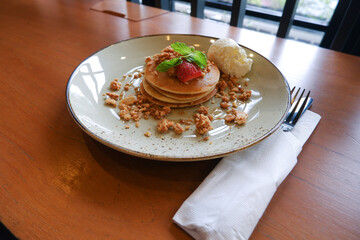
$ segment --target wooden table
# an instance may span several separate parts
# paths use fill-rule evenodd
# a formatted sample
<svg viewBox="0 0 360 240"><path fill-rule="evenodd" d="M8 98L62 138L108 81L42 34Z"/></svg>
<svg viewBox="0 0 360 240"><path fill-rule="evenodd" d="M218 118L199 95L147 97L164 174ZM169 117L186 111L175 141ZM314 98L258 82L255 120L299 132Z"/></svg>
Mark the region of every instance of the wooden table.
<svg viewBox="0 0 360 240"><path fill-rule="evenodd" d="M68 78L76 66L95 51L115 42L134 37L152 34L169 33L201 34L216 37L230 37L269 58L286 76L291 86L300 86L311 90L314 101L312 109L323 117L320 123L298 157L299 162L278 190L252 235L252 239L360 239L360 119L360 58L349 55L267 35L174 13L169 13L137 22L88 9L99 1L1 0L0 5L0 112L0 221L19 239L191 239L188 235L172 222L172 217L185 199L189 196L216 165L220 159L188 163L161 162L137 158L115 151L97 142L85 134L75 123L68 112L64 93Z"/></svg>

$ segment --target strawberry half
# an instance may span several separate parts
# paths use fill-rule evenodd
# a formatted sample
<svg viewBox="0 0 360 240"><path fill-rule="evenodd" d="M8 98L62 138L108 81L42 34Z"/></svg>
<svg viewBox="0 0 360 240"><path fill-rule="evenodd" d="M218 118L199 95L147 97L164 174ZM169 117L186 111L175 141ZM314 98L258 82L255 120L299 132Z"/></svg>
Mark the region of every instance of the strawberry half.
<svg viewBox="0 0 360 240"><path fill-rule="evenodd" d="M184 61L176 67L176 74L179 80L183 82L186 82L195 78L200 77L202 76L201 69L193 64L186 61Z"/></svg>

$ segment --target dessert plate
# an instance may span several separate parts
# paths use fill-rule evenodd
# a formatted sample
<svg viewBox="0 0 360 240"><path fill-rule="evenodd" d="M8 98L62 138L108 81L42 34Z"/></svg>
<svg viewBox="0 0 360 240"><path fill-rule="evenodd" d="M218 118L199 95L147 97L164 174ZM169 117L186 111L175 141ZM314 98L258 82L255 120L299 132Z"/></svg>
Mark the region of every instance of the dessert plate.
<svg viewBox="0 0 360 240"><path fill-rule="evenodd" d="M215 119L212 123L213 129L206 134L210 137L206 142L203 136L196 134L194 123L189 129L179 136L172 131L162 134L157 131L157 120L151 119L140 119L140 126L136 127L134 121L124 122L118 115L119 109L105 105L104 93L109 92L110 82L116 78L122 81L122 87L129 81L135 86L140 83L141 78L134 79L135 74L143 69L145 58L160 52L163 48L175 42L181 42L195 46L197 50L206 51L217 38L195 35L165 34L167 35L153 35L130 39L113 44L91 55L78 66L71 75L66 88L66 95L67 105L71 115L79 126L89 135L100 142L112 148L131 155L145 158L168 161L196 161L221 157L250 147L258 143L270 135L279 128L284 119L289 106L290 94L288 83L282 74L269 60L252 50L244 47L249 57L253 59L252 70L239 82L243 83L248 82L246 89L252 90L252 95L250 99L238 105L238 109L245 111L249 116L246 124L241 126L225 123L224 118L226 112L219 107L220 99L215 97L202 105L208 106ZM167 118L171 120L192 119L197 107L174 109ZM127 95L134 94L131 89L123 93ZM151 133L150 137L143 136L147 132Z"/></svg>

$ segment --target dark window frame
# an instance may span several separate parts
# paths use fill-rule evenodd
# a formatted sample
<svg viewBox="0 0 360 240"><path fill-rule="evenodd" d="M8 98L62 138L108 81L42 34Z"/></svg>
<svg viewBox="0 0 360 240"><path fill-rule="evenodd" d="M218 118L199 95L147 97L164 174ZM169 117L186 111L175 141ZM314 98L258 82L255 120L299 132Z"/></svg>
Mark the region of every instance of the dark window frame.
<svg viewBox="0 0 360 240"><path fill-rule="evenodd" d="M273 21L280 22L281 17L283 12L270 9L258 7L250 5L247 5L245 15L251 16ZM324 20L324 22L306 18L299 16L295 16L293 23L294 26L303 27L308 29L320 31L324 32L328 29L328 25ZM222 10L225 10L231 12L232 8L232 3L224 2L217 0L205 0L205 6ZM186 2L191 4L192 0L178 0L181 2Z"/></svg>

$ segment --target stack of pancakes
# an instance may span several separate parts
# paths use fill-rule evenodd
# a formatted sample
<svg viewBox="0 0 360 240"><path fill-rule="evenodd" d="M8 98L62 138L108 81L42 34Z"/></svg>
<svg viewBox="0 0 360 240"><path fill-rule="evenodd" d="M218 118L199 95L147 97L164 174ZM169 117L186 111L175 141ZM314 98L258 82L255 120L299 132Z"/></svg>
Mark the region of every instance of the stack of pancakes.
<svg viewBox="0 0 360 240"><path fill-rule="evenodd" d="M185 83L180 81L176 76L170 76L166 73L156 71L156 65L153 60L145 65L145 76L140 86L141 93L149 100L157 105L173 107L188 107L203 103L213 97L217 91L217 87L216 87L220 77L219 69L214 65L209 66L210 71L206 73L204 77L200 77L189 81Z"/></svg>

